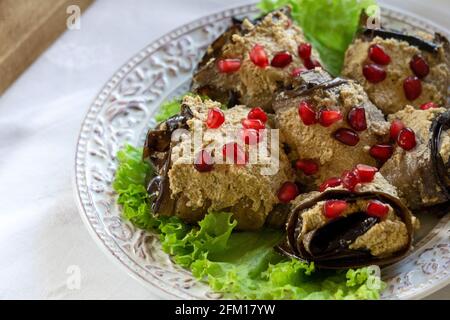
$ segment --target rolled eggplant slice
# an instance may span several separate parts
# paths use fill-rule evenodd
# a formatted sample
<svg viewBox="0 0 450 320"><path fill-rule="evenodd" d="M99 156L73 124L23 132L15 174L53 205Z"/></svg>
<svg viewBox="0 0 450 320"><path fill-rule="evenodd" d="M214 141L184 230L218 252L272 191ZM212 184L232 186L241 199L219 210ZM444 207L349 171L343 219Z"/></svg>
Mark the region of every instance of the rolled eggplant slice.
<svg viewBox="0 0 450 320"><path fill-rule="evenodd" d="M294 79L295 69L302 68L314 68L318 63L318 56L313 49L309 58L305 59L300 58L298 52L298 46L306 41L302 31L291 22L288 9L283 9L270 13L254 22L247 19L233 21L233 25L210 46L198 67L197 71L193 77L192 91L225 104L231 107L237 104L242 104L251 107L259 106L270 112L273 93L279 89L289 87ZM227 59L233 59L232 64L227 64ZM225 61L223 68L219 66Z"/></svg>
<svg viewBox="0 0 450 320"><path fill-rule="evenodd" d="M386 134L389 130L389 126L382 113L370 101L361 86L354 81L340 78L333 78L324 71L316 69L302 73L297 79L293 89L284 91L278 94L273 105L276 115L277 126L279 127L283 141L289 146L289 156L291 160L304 159L314 161L318 166L318 171L310 176L299 171L298 180L307 186L307 190L313 190L323 181L331 177L340 176L343 171L358 164L377 165L376 161L369 153L370 146L384 142ZM302 116L300 110L307 107L300 105L306 103L311 110L312 118L310 122ZM333 117L338 114L338 118L327 123L327 117Z"/></svg>
<svg viewBox="0 0 450 320"><path fill-rule="evenodd" d="M415 219L409 210L399 199L395 191L378 172L375 179L372 183L366 184L352 192L342 189L327 189L324 193L314 192L300 196L295 200L286 225L287 235L286 242L279 247L282 253L294 258L315 263L317 267L334 269L360 267L375 264L381 266L393 263L401 259L410 249L413 237L413 225ZM328 204L337 201L345 204L345 209L336 217L330 217L329 207L334 208ZM375 210L368 209L373 203L386 209L383 214L374 214Z"/></svg>
<svg viewBox="0 0 450 320"><path fill-rule="evenodd" d="M450 199L450 112L443 108L433 108L426 110L417 110L409 105L405 109L389 116L389 120L399 119L406 127L411 128L415 134L416 146L411 150L404 150L397 145L392 156L382 167L380 171L390 183L398 189L401 196L412 210L447 203Z"/></svg>
<svg viewBox="0 0 450 320"><path fill-rule="evenodd" d="M183 100L181 113L161 124L155 129L148 132L147 140L144 150L144 157L152 162L157 170L157 176L150 180L147 188L153 202L152 209L154 214L168 216L174 215L189 223L201 220L208 211L222 211L231 212L238 223L237 228L241 230L253 230L262 227L268 215L279 202L277 192L286 181L290 181L293 174L289 161L277 141L270 138L270 120L266 123L267 133L264 137L268 142L248 145L241 143L243 130L241 119L246 118L250 109L240 105L223 111L225 122L217 129L208 129L206 123L210 109L221 107L220 103L209 100L203 100L199 97L186 96ZM266 148L265 158L261 158L261 148ZM223 160L224 145L229 146ZM204 151L203 160L198 164L199 157ZM236 142L235 156L231 153ZM184 128L184 132L174 130ZM277 142L272 146L272 140Z"/></svg>
<svg viewBox="0 0 450 320"><path fill-rule="evenodd" d="M363 86L372 102L387 115L397 112L407 105L418 107L423 104L431 101L441 106L447 106L448 88L450 84L450 48L448 40L443 36L439 34L432 35L423 33L419 35L409 35L398 32L381 29L374 30L364 29L349 47L346 53L342 74L347 77L356 80ZM369 52L375 48L374 52Z"/></svg>

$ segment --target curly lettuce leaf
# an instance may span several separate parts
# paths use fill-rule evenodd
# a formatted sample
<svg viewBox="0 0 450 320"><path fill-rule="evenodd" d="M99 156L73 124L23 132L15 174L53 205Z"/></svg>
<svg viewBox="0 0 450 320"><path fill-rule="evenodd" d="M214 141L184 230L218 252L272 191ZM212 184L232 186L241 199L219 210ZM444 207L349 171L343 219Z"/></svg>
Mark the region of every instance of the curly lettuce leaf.
<svg viewBox="0 0 450 320"><path fill-rule="evenodd" d="M314 48L319 52L321 60L328 71L336 76L341 72L345 52L352 41L358 28L360 14L364 9L369 16L368 7L376 5L376 0L261 0L258 7L265 13L272 11L283 6L290 5L292 9L292 18L303 30L307 39L311 42ZM370 9L370 13L374 12Z"/></svg>
<svg viewBox="0 0 450 320"><path fill-rule="evenodd" d="M314 265L281 256L272 248L283 238L283 233L278 230L264 229L257 232L233 232L236 225L231 213L219 212L211 212L195 226L185 224L176 217L156 217L152 215L148 196L144 186L146 176L151 173L151 167L142 160L142 150L128 145L118 153L119 164L113 186L118 195L118 202L122 207L123 217L142 229L151 229L159 233L163 250L170 255L177 264L190 270L195 277L209 284L212 289L223 294L228 298L253 299L378 299L384 285L376 274L371 273L370 267L342 272L315 270Z"/></svg>

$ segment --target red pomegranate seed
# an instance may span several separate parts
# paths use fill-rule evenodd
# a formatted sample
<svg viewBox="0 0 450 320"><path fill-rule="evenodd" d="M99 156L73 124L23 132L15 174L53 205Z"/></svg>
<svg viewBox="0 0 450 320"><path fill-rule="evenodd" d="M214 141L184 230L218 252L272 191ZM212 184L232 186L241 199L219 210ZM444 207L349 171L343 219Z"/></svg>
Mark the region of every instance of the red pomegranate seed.
<svg viewBox="0 0 450 320"><path fill-rule="evenodd" d="M285 182L280 188L277 195L280 202L285 203L289 203L290 201L295 199L299 193L299 192L298 188L296 184L292 182Z"/></svg>
<svg viewBox="0 0 450 320"><path fill-rule="evenodd" d="M347 116L347 119L349 124L354 130L359 131L363 131L367 129L367 124L366 120L365 109L362 107L353 107L349 112Z"/></svg>
<svg viewBox="0 0 450 320"><path fill-rule="evenodd" d="M283 68L290 64L292 61L292 56L289 52L285 51L281 52L276 53L271 62L271 66L277 68Z"/></svg>
<svg viewBox="0 0 450 320"><path fill-rule="evenodd" d="M224 113L219 109L219 108L215 107L213 108L208 110L207 121L206 119L206 124L208 128L214 129L218 128L224 123L225 119Z"/></svg>
<svg viewBox="0 0 450 320"><path fill-rule="evenodd" d="M299 106L298 108L298 112L300 117L302 121L305 125L312 125L316 123L317 123L317 119L315 110L313 108L308 102L304 101L302 101Z"/></svg>
<svg viewBox="0 0 450 320"><path fill-rule="evenodd" d="M231 142L226 144L225 144L222 149L222 154L223 156L226 161L228 160L232 162L233 164L242 165L246 164L248 161L248 156L246 152L235 142Z"/></svg>
<svg viewBox="0 0 450 320"><path fill-rule="evenodd" d="M389 55L385 52L383 47L377 44L374 44L369 47L369 58L374 62L381 65L387 65L390 63L391 59Z"/></svg>
<svg viewBox="0 0 450 320"><path fill-rule="evenodd" d="M240 131L241 135L241 136L245 144L250 145L254 145L259 143L263 140L263 136L264 135L260 134L260 131L253 129L243 129Z"/></svg>
<svg viewBox="0 0 450 320"><path fill-rule="evenodd" d="M414 131L410 128L403 128L398 135L397 140L397 144L403 149L408 151L412 149L416 146L416 140Z"/></svg>
<svg viewBox="0 0 450 320"><path fill-rule="evenodd" d="M321 66L320 62L316 60L312 60L311 58L306 58L308 59L304 59L303 62L304 66L309 70L314 69L316 67L321 67Z"/></svg>
<svg viewBox="0 0 450 320"><path fill-rule="evenodd" d="M323 208L323 212L326 217L330 219L335 218L339 216L347 209L348 205L346 201L342 200L327 200L324 204Z"/></svg>
<svg viewBox="0 0 450 320"><path fill-rule="evenodd" d="M298 47L298 53L300 58L304 60L307 59L309 59L311 56L312 48L311 44L307 43L301 43Z"/></svg>
<svg viewBox="0 0 450 320"><path fill-rule="evenodd" d="M213 161L210 154L205 150L201 150L197 155L195 160L194 167L197 171L202 172L208 172L212 170L213 168Z"/></svg>
<svg viewBox="0 0 450 320"><path fill-rule="evenodd" d="M423 57L419 55L415 55L411 60L410 63L410 67L411 69L418 78L422 78L426 77L429 73L429 66L428 64Z"/></svg>
<svg viewBox="0 0 450 320"><path fill-rule="evenodd" d="M373 180L375 175L378 171L378 169L374 167L362 164L358 164L356 167L356 171L357 170L360 182L366 183L374 181Z"/></svg>
<svg viewBox="0 0 450 320"><path fill-rule="evenodd" d="M323 192L328 188L332 188L340 186L342 182L341 178L337 177L332 177L323 182L319 187L319 191L322 192Z"/></svg>
<svg viewBox="0 0 450 320"><path fill-rule="evenodd" d="M257 119L263 122L264 123L266 123L268 119L267 115L262 108L258 107L255 107L250 110L247 116L248 119Z"/></svg>
<svg viewBox="0 0 450 320"><path fill-rule="evenodd" d="M246 129L251 129L260 130L265 129L265 125L261 120L257 119L243 119L241 120L242 126Z"/></svg>
<svg viewBox="0 0 450 320"><path fill-rule="evenodd" d="M295 167L297 170L301 170L304 174L308 176L313 175L318 172L319 168L318 164L314 161L309 159L298 159L295 163Z"/></svg>
<svg viewBox="0 0 450 320"><path fill-rule="evenodd" d="M375 145L370 148L369 153L372 157L383 162L387 161L392 155L393 151L393 147L390 145L377 144L379 145Z"/></svg>
<svg viewBox="0 0 450 320"><path fill-rule="evenodd" d="M364 65L363 70L363 74L364 76L367 80L368 81L372 83L378 83L386 79L386 71L378 65L374 64L367 64L369 65Z"/></svg>
<svg viewBox="0 0 450 320"><path fill-rule="evenodd" d="M265 51L263 46L256 44L252 49L250 52L250 58L253 63L257 66L261 68L266 68L269 64L269 62L268 57Z"/></svg>
<svg viewBox="0 0 450 320"><path fill-rule="evenodd" d="M404 80L403 85L405 95L408 100L412 101L416 99L421 95L422 89L421 80L414 76L409 76Z"/></svg>
<svg viewBox="0 0 450 320"><path fill-rule="evenodd" d="M358 183L361 182L359 176L358 171L355 169L351 171L344 171L344 173L342 175L342 186L350 191L354 191L355 188Z"/></svg>
<svg viewBox="0 0 450 320"><path fill-rule="evenodd" d="M306 69L301 67L299 67L294 69L293 69L291 74L293 78L294 77L297 77L302 73L305 71L306 71Z"/></svg>
<svg viewBox="0 0 450 320"><path fill-rule="evenodd" d="M394 120L393 120L390 126L390 138L395 142L398 136L398 135L403 128L405 128L405 126L401 120L396 119Z"/></svg>
<svg viewBox="0 0 450 320"><path fill-rule="evenodd" d="M439 107L436 103L432 102L427 102L429 103L425 103L420 106L420 109L423 110L427 110L433 108L439 108Z"/></svg>
<svg viewBox="0 0 450 320"><path fill-rule="evenodd" d="M340 111L332 110L321 110L319 113L319 120L318 120L321 125L325 127L329 127L330 126L336 122L341 120L342 119L342 115Z"/></svg>
<svg viewBox="0 0 450 320"><path fill-rule="evenodd" d="M241 65L241 61L238 59L223 59L218 61L217 65L219 72L224 73L231 73L235 72L239 70Z"/></svg>
<svg viewBox="0 0 450 320"><path fill-rule="evenodd" d="M388 214L389 210L389 206L386 204L378 200L370 200L368 204L366 210L366 211L368 215L376 217L381 218L385 217Z"/></svg>
<svg viewBox="0 0 450 320"><path fill-rule="evenodd" d="M358 133L350 129L344 128L340 128L333 133L333 137L340 142L344 144L349 146L353 146L357 145L359 141L359 138Z"/></svg>

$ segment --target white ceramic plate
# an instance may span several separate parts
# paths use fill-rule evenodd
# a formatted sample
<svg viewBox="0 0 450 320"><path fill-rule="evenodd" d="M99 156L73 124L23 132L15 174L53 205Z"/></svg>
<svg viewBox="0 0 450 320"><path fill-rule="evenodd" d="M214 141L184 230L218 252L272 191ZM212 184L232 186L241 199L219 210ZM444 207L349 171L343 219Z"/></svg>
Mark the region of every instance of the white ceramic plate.
<svg viewBox="0 0 450 320"><path fill-rule="evenodd" d="M156 124L153 118L160 104L167 99L187 91L194 68L209 44L226 29L232 16L254 15L258 12L254 6L247 5L205 17L183 26L167 34L151 44L129 60L106 84L90 107L82 126L77 145L75 175L76 193L82 218L96 241L108 255L125 267L129 273L145 284L166 292L170 297L183 299L212 298L221 298L220 294L211 292L208 286L195 280L190 273L172 263L168 255L161 251L157 235L136 228L121 218L120 208L116 203L116 196L111 186L117 164L116 154L127 142L139 147L143 143L146 131ZM383 299L419 299L450 283L450 215L444 218L421 217L423 227L412 252L406 259L383 270L382 274L389 287L382 294ZM382 8L382 24L398 28L441 32L448 36L449 32L420 19L386 8Z"/></svg>

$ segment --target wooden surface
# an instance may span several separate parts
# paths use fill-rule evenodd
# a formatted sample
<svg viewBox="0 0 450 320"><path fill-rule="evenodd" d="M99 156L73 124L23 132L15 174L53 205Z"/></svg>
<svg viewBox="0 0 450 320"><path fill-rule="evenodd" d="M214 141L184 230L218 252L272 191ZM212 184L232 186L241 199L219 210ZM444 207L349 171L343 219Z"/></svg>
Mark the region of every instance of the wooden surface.
<svg viewBox="0 0 450 320"><path fill-rule="evenodd" d="M2 94L14 81L57 37L67 29L66 21L69 15L66 11L69 5L78 5L82 13L93 0L43 0L39 1L33 0L0 0L0 94Z"/></svg>

